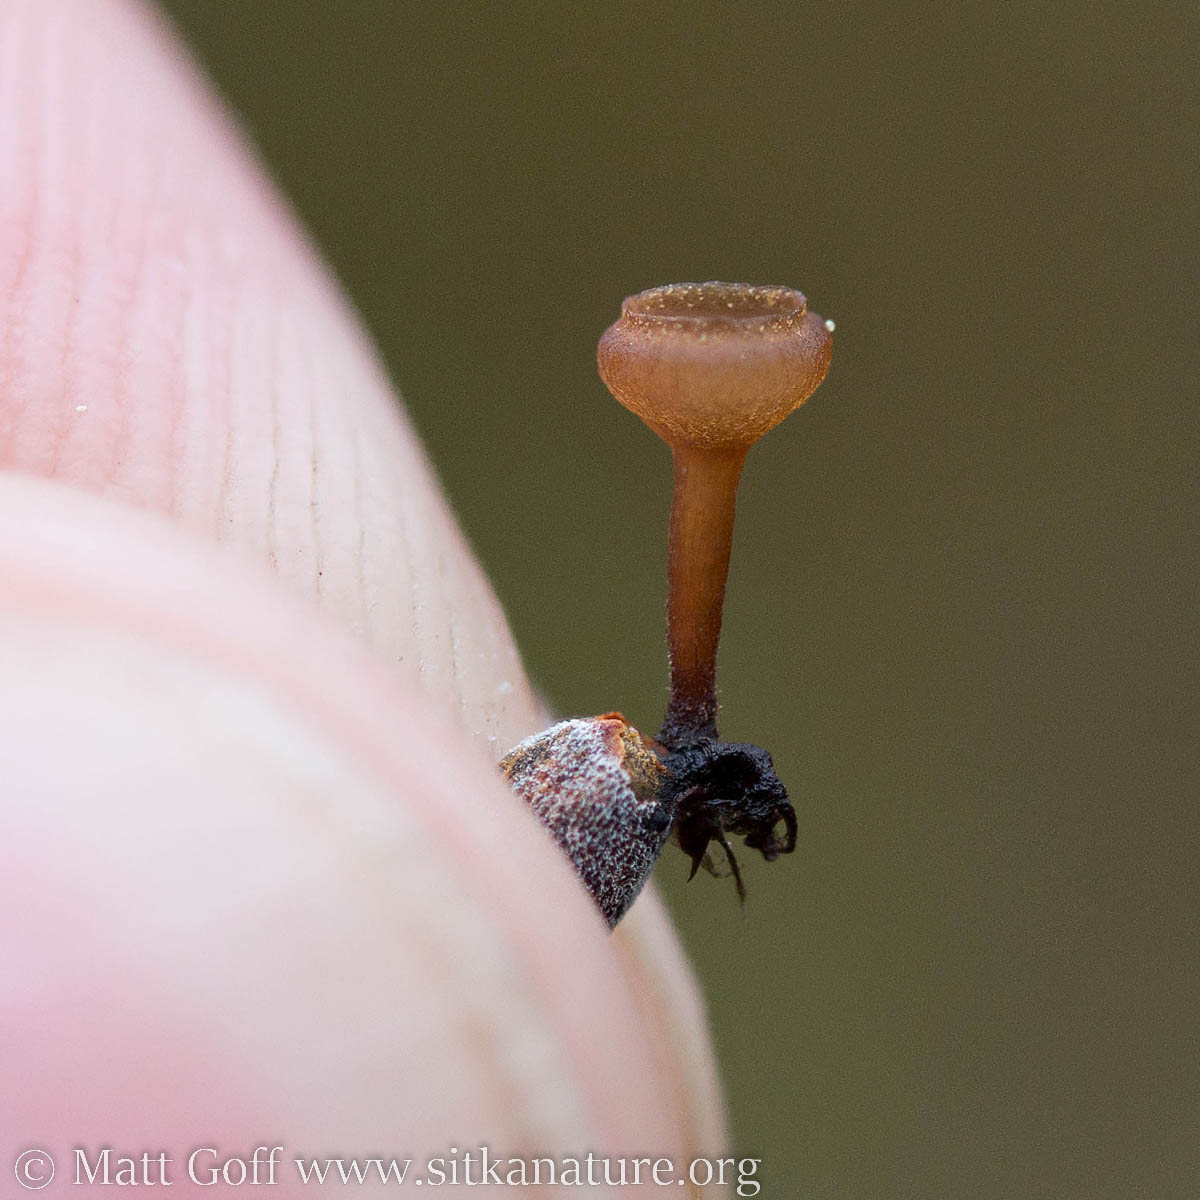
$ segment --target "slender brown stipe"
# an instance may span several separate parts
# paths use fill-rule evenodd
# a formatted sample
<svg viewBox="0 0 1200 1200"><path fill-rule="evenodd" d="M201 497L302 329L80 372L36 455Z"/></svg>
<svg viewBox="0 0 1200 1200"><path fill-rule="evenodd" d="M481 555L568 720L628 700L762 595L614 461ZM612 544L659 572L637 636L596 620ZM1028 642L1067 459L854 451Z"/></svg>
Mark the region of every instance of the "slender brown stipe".
<svg viewBox="0 0 1200 1200"><path fill-rule="evenodd" d="M599 372L612 394L669 444L674 456L674 489L668 549L668 637L671 677L670 700L659 737L667 747L678 748L717 737L716 660L734 520L736 490L746 454L753 443L809 397L827 373L832 351L832 335L821 317L807 311L804 295L791 288L713 282L667 285L626 298L620 318L601 337L598 353Z"/></svg>

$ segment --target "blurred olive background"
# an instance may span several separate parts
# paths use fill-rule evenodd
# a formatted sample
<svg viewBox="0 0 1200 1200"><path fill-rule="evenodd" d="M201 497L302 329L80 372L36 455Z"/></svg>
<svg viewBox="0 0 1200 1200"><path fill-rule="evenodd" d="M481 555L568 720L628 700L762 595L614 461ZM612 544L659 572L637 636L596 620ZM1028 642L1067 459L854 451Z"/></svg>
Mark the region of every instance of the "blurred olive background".
<svg viewBox="0 0 1200 1200"><path fill-rule="evenodd" d="M716 278L796 284L837 327L833 371L813 400L752 452L742 491L721 661L724 733L768 745L797 802L802 839L790 861L745 863L751 897L741 913L728 880L685 881L685 859L668 850L657 874L707 989L740 1154L763 1157L764 1195L806 1197L1194 1197L1200 1193L1200 1017L1197 1010L1197 534L1196 7L1066 4L421 4L371 0L165 0L364 314L517 633L531 672L560 712L623 711L652 731L664 705L663 570L669 453L607 395L594 372L594 342L627 293L662 282Z"/></svg>

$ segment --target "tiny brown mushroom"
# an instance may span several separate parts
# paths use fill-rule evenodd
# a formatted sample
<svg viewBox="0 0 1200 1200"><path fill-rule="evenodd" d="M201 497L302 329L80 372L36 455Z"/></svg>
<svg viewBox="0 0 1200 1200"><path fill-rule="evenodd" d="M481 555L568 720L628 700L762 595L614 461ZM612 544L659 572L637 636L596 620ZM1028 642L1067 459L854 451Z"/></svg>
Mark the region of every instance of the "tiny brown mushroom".
<svg viewBox="0 0 1200 1200"><path fill-rule="evenodd" d="M644 291L624 300L621 317L602 334L598 349L599 373L613 395L670 445L674 461L674 488L668 548L668 639L671 679L670 700L658 740L675 749L717 737L716 661L733 530L736 490L749 446L811 396L828 371L832 350L830 324L808 310L802 293L787 287L712 282L673 284Z"/></svg>
<svg viewBox="0 0 1200 1200"><path fill-rule="evenodd" d="M668 285L625 299L620 319L602 335L598 352L599 372L614 395L665 440L673 450L675 482L668 552L671 697L658 740L647 739L615 713L565 721L527 739L500 763L510 782L557 840L609 923L614 926L640 891L668 834L691 859L693 876L701 865L718 870L708 848L715 843L724 853L741 898L746 894L730 838L737 837L769 861L794 850L797 834L796 815L767 751L753 744L720 742L716 723L715 668L738 482L749 445L807 399L829 369L832 324L807 311L804 297L793 289L721 283Z"/></svg>

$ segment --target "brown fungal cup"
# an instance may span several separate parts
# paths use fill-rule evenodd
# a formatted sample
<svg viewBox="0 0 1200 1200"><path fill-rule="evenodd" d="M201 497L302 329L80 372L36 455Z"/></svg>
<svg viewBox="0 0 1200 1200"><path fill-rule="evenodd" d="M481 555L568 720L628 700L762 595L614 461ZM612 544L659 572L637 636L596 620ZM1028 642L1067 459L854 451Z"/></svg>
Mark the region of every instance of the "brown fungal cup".
<svg viewBox="0 0 1200 1200"><path fill-rule="evenodd" d="M823 318L807 310L805 297L793 288L710 282L699 284L674 284L645 291L624 300L621 317L601 335L598 351L599 373L613 395L670 445L674 460L674 489L668 549L668 635L672 691L659 740L673 749L716 736L716 658L733 529L737 485L749 446L811 396L828 371L833 339Z"/></svg>

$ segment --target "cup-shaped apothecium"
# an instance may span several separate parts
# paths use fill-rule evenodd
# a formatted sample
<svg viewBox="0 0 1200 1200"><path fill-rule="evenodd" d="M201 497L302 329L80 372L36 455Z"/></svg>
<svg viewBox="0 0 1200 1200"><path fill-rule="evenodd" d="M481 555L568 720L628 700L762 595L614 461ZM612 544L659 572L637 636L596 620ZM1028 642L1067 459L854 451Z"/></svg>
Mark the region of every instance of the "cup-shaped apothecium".
<svg viewBox="0 0 1200 1200"><path fill-rule="evenodd" d="M699 284L672 284L639 293L623 301L621 317L602 334L598 349L599 372L613 395L672 446L689 445L713 449L747 447L804 402L824 378L831 360L832 338L826 321L808 310L804 294L787 287L710 282Z"/></svg>
<svg viewBox="0 0 1200 1200"><path fill-rule="evenodd" d="M601 337L598 350L599 373L615 397L668 443L674 455L675 480L668 550L668 634L672 693L659 740L673 748L716 736L715 668L734 519L736 490L746 453L755 441L806 400L824 378L831 360L832 336L824 319L808 311L804 295L788 287L713 282L667 285L626 298L621 316Z"/></svg>

